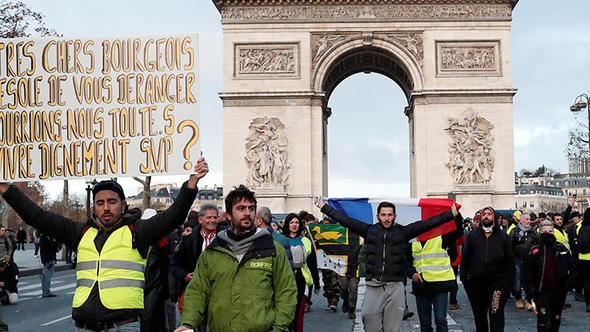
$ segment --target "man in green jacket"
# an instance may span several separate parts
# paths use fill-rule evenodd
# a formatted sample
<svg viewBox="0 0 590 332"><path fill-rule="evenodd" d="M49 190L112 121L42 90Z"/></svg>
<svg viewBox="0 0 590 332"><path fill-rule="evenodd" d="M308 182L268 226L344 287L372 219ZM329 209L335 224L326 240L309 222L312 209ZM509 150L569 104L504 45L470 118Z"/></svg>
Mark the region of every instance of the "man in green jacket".
<svg viewBox="0 0 590 332"><path fill-rule="evenodd" d="M254 221L256 210L256 200L253 192L241 184L228 194L225 201L226 209L230 223L229 228L219 233L212 243L200 256L192 279L186 288L184 302L184 309L181 319L181 325L176 331L185 331L198 326L206 316L211 332L246 331L288 331L288 327L294 316L297 297L295 281L284 247L274 240L268 231L256 228Z"/></svg>

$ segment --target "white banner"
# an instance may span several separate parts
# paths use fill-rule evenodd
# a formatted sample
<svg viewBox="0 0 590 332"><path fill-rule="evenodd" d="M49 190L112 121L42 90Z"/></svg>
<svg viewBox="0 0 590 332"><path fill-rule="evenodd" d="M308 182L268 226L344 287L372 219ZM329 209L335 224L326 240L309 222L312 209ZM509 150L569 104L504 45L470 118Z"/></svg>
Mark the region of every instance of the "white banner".
<svg viewBox="0 0 590 332"><path fill-rule="evenodd" d="M20 180L25 181L52 179L186 174L200 153L198 93L198 35L191 34L168 36L92 39L0 39L0 181Z"/></svg>

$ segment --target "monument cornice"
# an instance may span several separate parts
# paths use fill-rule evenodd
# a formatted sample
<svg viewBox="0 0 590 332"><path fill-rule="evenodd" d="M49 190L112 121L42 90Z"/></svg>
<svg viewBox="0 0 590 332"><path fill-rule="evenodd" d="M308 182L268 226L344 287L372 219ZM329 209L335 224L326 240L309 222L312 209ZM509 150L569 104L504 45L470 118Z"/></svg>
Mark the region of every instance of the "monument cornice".
<svg viewBox="0 0 590 332"><path fill-rule="evenodd" d="M222 100L224 107L244 107L277 106L321 106L322 102L325 97L325 93L319 93L311 91L279 91L275 92L224 92L219 94L219 96Z"/></svg>
<svg viewBox="0 0 590 332"><path fill-rule="evenodd" d="M393 4L398 5L412 5L435 4L509 4L514 7L517 4L518 0L212 0L218 9L228 6L277 6L300 5L389 5Z"/></svg>
<svg viewBox="0 0 590 332"><path fill-rule="evenodd" d="M512 16L512 10L517 1L513 0L383 0L379 1L359 0L305 0L216 0L215 4L221 14L223 24L309 23L328 22L334 23L367 22L455 21L510 21Z"/></svg>

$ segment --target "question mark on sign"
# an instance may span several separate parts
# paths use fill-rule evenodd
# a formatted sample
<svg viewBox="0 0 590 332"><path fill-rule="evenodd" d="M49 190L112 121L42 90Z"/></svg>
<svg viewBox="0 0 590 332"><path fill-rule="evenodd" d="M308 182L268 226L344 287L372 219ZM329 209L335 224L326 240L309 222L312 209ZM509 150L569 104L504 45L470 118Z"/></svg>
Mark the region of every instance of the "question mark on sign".
<svg viewBox="0 0 590 332"><path fill-rule="evenodd" d="M187 160L184 164L184 169L187 170L191 169L192 163L190 160L190 150L192 146L196 144L199 138L199 128L197 124L191 120L184 120L179 123L177 130L178 133L182 133L185 127L190 127L192 130L192 135L184 148L183 153L184 158Z"/></svg>

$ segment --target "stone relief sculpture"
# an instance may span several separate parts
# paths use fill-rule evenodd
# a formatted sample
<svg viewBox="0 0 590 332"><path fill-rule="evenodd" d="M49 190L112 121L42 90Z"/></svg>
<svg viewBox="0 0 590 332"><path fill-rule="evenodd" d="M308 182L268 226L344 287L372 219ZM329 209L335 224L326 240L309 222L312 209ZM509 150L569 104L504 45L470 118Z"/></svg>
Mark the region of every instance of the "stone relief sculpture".
<svg viewBox="0 0 590 332"><path fill-rule="evenodd" d="M278 118L274 117L271 118L264 117L253 119L249 126L249 133L245 143L246 153L246 161L248 165L249 172L247 180L248 185L254 188L277 190L284 190L284 186L287 184L288 178L287 148L288 144L284 125Z"/></svg>
<svg viewBox="0 0 590 332"><path fill-rule="evenodd" d="M469 111L462 121L453 117L448 119L449 126L445 129L448 133L451 139L449 151L449 158L446 165L451 172L455 182L459 184L474 183L489 183L494 169L494 159L491 153L494 139L491 134L491 131L494 127L492 123L480 116L475 115Z"/></svg>
<svg viewBox="0 0 590 332"><path fill-rule="evenodd" d="M405 48L417 59L419 64L422 65L424 56L423 43L422 33L397 33L395 34L388 34L387 36L392 39L398 44Z"/></svg>
<svg viewBox="0 0 590 332"><path fill-rule="evenodd" d="M221 14L223 23L246 21L275 22L296 20L307 21L342 21L346 22L357 21L361 22L370 19L379 19L397 21L401 19L406 20L422 20L426 19L439 20L459 18L472 20L485 19L509 19L512 15L511 4L439 4L435 5L425 4L400 4L391 5L374 5L370 6L364 5L302 5L280 6L241 6L223 7Z"/></svg>
<svg viewBox="0 0 590 332"><path fill-rule="evenodd" d="M274 45L264 46L238 45L236 54L237 70L237 74L283 73L288 74L296 74L296 45L290 45L282 46Z"/></svg>
<svg viewBox="0 0 590 332"><path fill-rule="evenodd" d="M325 33L320 35L312 35L312 53L313 57L312 64L313 68L315 68L320 59L326 51L339 41L345 40L346 35L342 34L327 34Z"/></svg>
<svg viewBox="0 0 590 332"><path fill-rule="evenodd" d="M441 70L495 70L497 66L496 61L497 56L494 47L441 47Z"/></svg>

